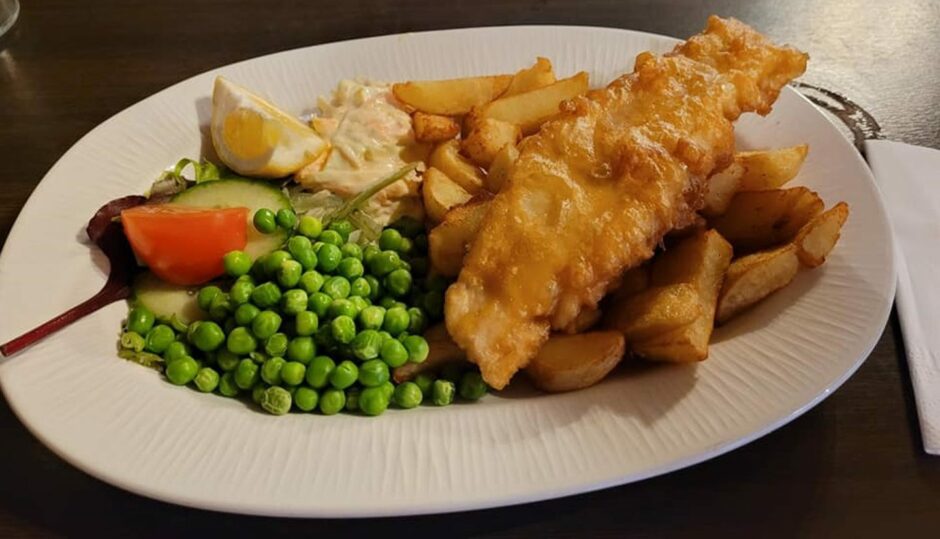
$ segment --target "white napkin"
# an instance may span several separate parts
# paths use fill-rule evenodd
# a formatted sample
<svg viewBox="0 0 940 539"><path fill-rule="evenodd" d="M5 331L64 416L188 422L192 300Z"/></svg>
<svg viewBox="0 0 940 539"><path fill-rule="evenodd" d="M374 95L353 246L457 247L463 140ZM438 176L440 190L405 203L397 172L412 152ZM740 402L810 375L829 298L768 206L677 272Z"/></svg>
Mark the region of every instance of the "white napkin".
<svg viewBox="0 0 940 539"><path fill-rule="evenodd" d="M865 142L867 157L886 204L895 237L898 277L896 301L905 344L925 451L940 456L940 151L894 142L877 140Z"/></svg>

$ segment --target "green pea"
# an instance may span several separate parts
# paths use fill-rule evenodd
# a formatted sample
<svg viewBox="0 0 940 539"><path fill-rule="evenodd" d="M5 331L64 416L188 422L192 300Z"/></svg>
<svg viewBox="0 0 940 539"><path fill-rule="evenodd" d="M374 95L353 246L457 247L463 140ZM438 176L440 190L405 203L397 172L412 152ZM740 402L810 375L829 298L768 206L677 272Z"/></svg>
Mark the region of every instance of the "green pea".
<svg viewBox="0 0 940 539"><path fill-rule="evenodd" d="M260 369L256 363L250 359L245 358L240 360L234 372L234 380L236 384L240 389L247 390L251 389L259 379Z"/></svg>
<svg viewBox="0 0 940 539"><path fill-rule="evenodd" d="M346 402L345 409L348 411L357 411L359 408L359 399L361 392L361 388L355 386L345 389L345 394Z"/></svg>
<svg viewBox="0 0 940 539"><path fill-rule="evenodd" d="M358 379L359 383L365 387L375 387L383 384L390 379L389 367L382 361L377 359L371 359L363 362L359 368L359 372Z"/></svg>
<svg viewBox="0 0 940 539"><path fill-rule="evenodd" d="M285 292L282 297L281 308L284 314L292 316L297 314L306 310L308 303L308 296L305 291L298 289L292 289Z"/></svg>
<svg viewBox="0 0 940 539"><path fill-rule="evenodd" d="M381 336L375 329L367 329L362 331L355 337L351 343L351 349L356 358L363 360L373 360L379 356L380 349L383 341ZM360 371L360 378L362 375L362 371ZM366 366L363 363L363 368Z"/></svg>
<svg viewBox="0 0 940 539"><path fill-rule="evenodd" d="M344 242L347 242L351 234L355 229L354 225L349 220L343 219L331 221L328 227L329 230L335 231L340 234Z"/></svg>
<svg viewBox="0 0 940 539"><path fill-rule="evenodd" d="M254 336L245 327L237 327L230 332L226 341L226 346L229 351L238 355L245 355L255 350L257 346L257 342Z"/></svg>
<svg viewBox="0 0 940 539"><path fill-rule="evenodd" d="M251 270L252 260L244 251L235 250L227 253L223 256L223 267L227 275L234 277L238 277L247 273Z"/></svg>
<svg viewBox="0 0 940 539"><path fill-rule="evenodd" d="M216 353L216 363L221 370L227 372L235 370L240 360L239 356L231 352L226 348L221 348Z"/></svg>
<svg viewBox="0 0 940 539"><path fill-rule="evenodd" d="M210 304L208 312L210 316L213 320L222 321L231 313L234 308L228 293L221 293L214 296Z"/></svg>
<svg viewBox="0 0 940 539"><path fill-rule="evenodd" d="M286 384L292 386L296 386L300 384L304 381L306 369L305 364L297 361L291 361L284 364L280 373L282 381Z"/></svg>
<svg viewBox="0 0 940 539"><path fill-rule="evenodd" d="M259 405L261 404L265 392L270 386L260 382L251 388L251 397L252 401Z"/></svg>
<svg viewBox="0 0 940 539"><path fill-rule="evenodd" d="M277 226L276 217L273 211L266 208L261 208L254 213L253 220L253 224L258 231L265 234L269 234L275 231Z"/></svg>
<svg viewBox="0 0 940 539"><path fill-rule="evenodd" d="M234 319L237 325L244 326L251 324L255 317L261 312L258 307L250 303L245 303L237 307L234 314Z"/></svg>
<svg viewBox="0 0 940 539"><path fill-rule="evenodd" d="M177 333L184 334L187 332L189 324L184 322L176 313L172 313L169 320L169 324Z"/></svg>
<svg viewBox="0 0 940 539"><path fill-rule="evenodd" d="M377 330L381 328L385 317L386 310L379 306L368 306L360 311L358 319L360 327L364 329L373 329Z"/></svg>
<svg viewBox="0 0 940 539"><path fill-rule="evenodd" d="M423 233L417 235L413 237L414 247L419 251L426 252L428 248L428 236Z"/></svg>
<svg viewBox="0 0 940 539"><path fill-rule="evenodd" d="M194 382L199 391L206 393L214 391L219 384L220 376L217 371L209 367L202 367L197 373L194 378Z"/></svg>
<svg viewBox="0 0 940 539"><path fill-rule="evenodd" d="M352 361L344 360L335 367L330 374L329 382L335 389L344 389L349 387L357 381L359 374L358 367Z"/></svg>
<svg viewBox="0 0 940 539"><path fill-rule="evenodd" d="M454 400L455 388L454 383L448 380L438 379L433 382L432 389L432 402L438 406L446 406L451 404Z"/></svg>
<svg viewBox="0 0 940 539"><path fill-rule="evenodd" d="M378 242L379 248L383 250L398 251L401 243L402 237L401 233L399 231L392 228L386 228L381 233Z"/></svg>
<svg viewBox="0 0 940 539"><path fill-rule="evenodd" d="M383 284L386 290L393 295L400 297L404 296L411 290L412 282L411 274L407 270L401 269L396 269L385 276Z"/></svg>
<svg viewBox="0 0 940 539"><path fill-rule="evenodd" d="M302 235L295 235L290 238L287 243L287 250L295 259L299 251L312 250L312 243L309 238Z"/></svg>
<svg viewBox="0 0 940 539"><path fill-rule="evenodd" d="M385 250L374 256L368 264L371 273L378 277L382 277L401 267L401 261L399 255L394 251Z"/></svg>
<svg viewBox="0 0 940 539"><path fill-rule="evenodd" d="M260 308L268 308L277 305L281 297L281 290L274 282L266 282L254 288L251 295L251 301Z"/></svg>
<svg viewBox="0 0 940 539"><path fill-rule="evenodd" d="M334 415L342 410L345 405L345 394L342 390L334 388L329 388L322 392L320 396L319 403L320 412L325 415Z"/></svg>
<svg viewBox="0 0 940 539"><path fill-rule="evenodd" d="M339 316L344 316L355 317L358 313L354 304L349 299L336 299L331 302L328 312L328 317L333 318Z"/></svg>
<svg viewBox="0 0 940 539"><path fill-rule="evenodd" d="M379 305L386 309L390 309L395 307L399 307L403 309L407 309L406 305L392 297L387 296L380 299Z"/></svg>
<svg viewBox="0 0 940 539"><path fill-rule="evenodd" d="M362 276L353 280L350 285L350 296L368 298L371 293L371 287L368 280Z"/></svg>
<svg viewBox="0 0 940 539"><path fill-rule="evenodd" d="M339 275L351 281L363 276L364 274L364 267L361 261L355 258L348 257L342 259L337 269Z"/></svg>
<svg viewBox="0 0 940 539"><path fill-rule="evenodd" d="M261 312L252 320L251 327L251 331L254 336L259 339L266 339L278 332L282 323L282 318L278 313L272 310L266 310Z"/></svg>
<svg viewBox="0 0 940 539"><path fill-rule="evenodd" d="M229 297L232 304L240 306L246 304L250 301L254 286L251 282L245 281L239 281L234 283L233 283L229 291Z"/></svg>
<svg viewBox="0 0 940 539"><path fill-rule="evenodd" d="M168 363L185 356L190 355L190 351L187 345L181 341L174 341L164 350L163 355L164 360Z"/></svg>
<svg viewBox="0 0 940 539"><path fill-rule="evenodd" d="M303 215L299 219L297 228L297 232L310 239L315 239L319 236L323 229L322 223L320 219L314 216Z"/></svg>
<svg viewBox="0 0 940 539"><path fill-rule="evenodd" d="M277 211L276 218L277 225L287 230L293 230L296 225L297 225L298 219L294 211L288 208L283 208Z"/></svg>
<svg viewBox="0 0 940 539"><path fill-rule="evenodd" d="M234 375L234 371L230 371L223 374L220 380L218 388L220 394L227 397L233 397L237 396L239 392L239 388L235 382Z"/></svg>
<svg viewBox="0 0 940 539"><path fill-rule="evenodd" d="M351 317L344 315L340 315L332 320L330 324L331 334L335 341L344 344L348 344L354 339L356 332L355 323Z"/></svg>
<svg viewBox="0 0 940 539"><path fill-rule="evenodd" d="M373 244L369 244L363 248L363 256L362 261L367 265L369 265L376 255L382 252L377 246Z"/></svg>
<svg viewBox="0 0 940 539"><path fill-rule="evenodd" d="M334 299L343 298L347 298L351 290L350 282L345 278L341 276L334 276L327 279L323 284L322 291Z"/></svg>
<svg viewBox="0 0 940 539"><path fill-rule="evenodd" d="M263 381L271 385L279 385L281 382L281 371L286 362L282 357L272 357L264 362L261 366L260 372L260 376Z"/></svg>
<svg viewBox="0 0 940 539"><path fill-rule="evenodd" d="M402 236L409 238L412 238L418 234L422 233L424 230L423 222L410 216L403 216L390 226L401 232Z"/></svg>
<svg viewBox="0 0 940 539"><path fill-rule="evenodd" d="M378 278L372 275L366 275L362 278L368 283L369 287L369 291L368 298L374 302L378 301L381 297L384 291Z"/></svg>
<svg viewBox="0 0 940 539"><path fill-rule="evenodd" d="M429 291L422 297L422 306L431 318L438 320L443 317L444 301L444 294L440 291Z"/></svg>
<svg viewBox="0 0 940 539"><path fill-rule="evenodd" d="M264 352L270 357L283 356L286 352L289 340L288 336L283 333L276 333L264 340Z"/></svg>
<svg viewBox="0 0 940 539"><path fill-rule="evenodd" d="M127 321L127 330L141 335L145 335L153 328L155 321L155 314L144 306L137 306L130 310Z"/></svg>
<svg viewBox="0 0 940 539"><path fill-rule="evenodd" d="M464 373L458 385L459 394L463 399L474 401L479 399L487 393L488 388L480 373L475 371Z"/></svg>
<svg viewBox="0 0 940 539"><path fill-rule="evenodd" d="M295 260L285 260L277 271L276 274L277 280L280 285L285 288L292 288L297 285L299 281L304 268L300 263Z"/></svg>
<svg viewBox="0 0 940 539"><path fill-rule="evenodd" d="M144 349L155 354L162 354L171 343L175 341L176 336L174 331L168 325L158 324L149 331L146 336Z"/></svg>
<svg viewBox="0 0 940 539"><path fill-rule="evenodd" d="M292 257L288 251L282 250L277 250L265 256L264 263L264 270L266 275L270 277L274 277L285 261L292 260Z"/></svg>
<svg viewBox="0 0 940 539"><path fill-rule="evenodd" d="M318 317L323 318L327 316L329 307L332 304L333 298L326 294L321 292L317 292L309 295L307 309L315 313Z"/></svg>
<svg viewBox="0 0 940 539"><path fill-rule="evenodd" d="M412 268L410 262L406 260L402 259L401 259L399 264L399 268L397 269L402 269L407 271L410 273Z"/></svg>
<svg viewBox="0 0 940 539"><path fill-rule="evenodd" d="M314 388L319 389L325 387L328 383L331 375L336 366L334 361L329 356L316 356L307 367L305 377L307 384Z"/></svg>
<svg viewBox="0 0 940 539"><path fill-rule="evenodd" d="M427 258L422 256L414 257L410 261L412 266L411 271L414 275L422 276L428 274L429 263Z"/></svg>
<svg viewBox="0 0 940 539"><path fill-rule="evenodd" d="M406 237L402 237L399 244L397 251L398 252L403 255L410 255L414 250L414 245L412 240Z"/></svg>
<svg viewBox="0 0 940 539"><path fill-rule="evenodd" d="M340 249L337 245L330 243L324 243L317 253L318 262L317 269L327 273L334 272L342 260L342 254ZM331 231L326 231L322 234L326 234Z"/></svg>
<svg viewBox="0 0 940 539"><path fill-rule="evenodd" d="M394 394L395 386L391 381L387 381L378 386L385 393L386 397L390 401Z"/></svg>
<svg viewBox="0 0 940 539"><path fill-rule="evenodd" d="M358 296L351 296L347 300L355 307L356 317L364 309L369 306L371 306L371 302L365 298Z"/></svg>
<svg viewBox="0 0 940 539"><path fill-rule="evenodd" d="M395 306L386 311L382 327L392 335L396 336L408 329L410 322L410 318L408 313L405 308L399 306Z"/></svg>
<svg viewBox="0 0 940 539"><path fill-rule="evenodd" d="M281 387L273 386L266 389L262 395L260 405L266 411L274 415L284 415L290 410L292 403L292 396L288 391Z"/></svg>
<svg viewBox="0 0 940 539"><path fill-rule="evenodd" d="M341 248L341 252L344 258L353 258L362 261L363 259L363 250L357 243L349 242L344 244Z"/></svg>
<svg viewBox="0 0 940 539"><path fill-rule="evenodd" d="M302 274L298 283L297 286L309 295L320 291L325 281L324 276L315 270L309 270Z"/></svg>
<svg viewBox="0 0 940 539"><path fill-rule="evenodd" d="M416 307L412 307L407 309L409 316L409 326L407 332L415 334L422 334L428 326L427 317L422 309Z"/></svg>
<svg viewBox="0 0 940 539"><path fill-rule="evenodd" d="M432 391L432 387L434 382L434 378L430 374L426 373L419 373L414 377L413 382L418 386L425 398L430 398Z"/></svg>
<svg viewBox="0 0 940 539"><path fill-rule="evenodd" d="M334 230L325 230L319 235L318 240L324 243L336 246L338 250L341 245L345 243L345 240L340 233Z"/></svg>
<svg viewBox="0 0 940 539"><path fill-rule="evenodd" d="M308 387L298 387L293 396L293 404L298 409L305 412L311 412L317 407L319 395L316 390Z"/></svg>
<svg viewBox="0 0 940 539"><path fill-rule="evenodd" d="M321 241L315 241L312 246L313 251L317 254L319 255L320 250L325 244L325 243Z"/></svg>
<svg viewBox="0 0 940 539"><path fill-rule="evenodd" d="M288 345L286 357L293 361L299 362L305 365L310 363L315 356L316 352L316 347L311 337L307 336L300 336L291 340Z"/></svg>
<svg viewBox="0 0 940 539"><path fill-rule="evenodd" d="M382 345L380 352L381 359L390 367L394 368L402 366L408 361L409 355L405 345L395 339L387 339Z"/></svg>
<svg viewBox="0 0 940 539"><path fill-rule="evenodd" d="M216 350L225 340L225 335L222 329L217 323L210 321L205 321L196 328L191 337L190 341L195 347L204 352L208 352Z"/></svg>
<svg viewBox="0 0 940 539"><path fill-rule="evenodd" d="M123 349L131 350L135 352L139 352L143 351L146 345L146 339L138 333L133 331L126 331L121 335L120 344Z"/></svg>
<svg viewBox="0 0 940 539"><path fill-rule="evenodd" d="M415 382L404 382L396 387L393 396L393 400L395 404L404 409L409 409L417 407L422 403L423 397L423 392Z"/></svg>
<svg viewBox="0 0 940 539"><path fill-rule="evenodd" d="M222 293L222 291L218 286L208 285L209 286L202 287L197 294L197 303L201 310L208 312L210 306L212 301L215 296Z"/></svg>
<svg viewBox="0 0 940 539"><path fill-rule="evenodd" d="M359 409L365 414L371 416L378 416L385 412L389 403L389 398L381 387L372 387L362 390L359 396Z"/></svg>
<svg viewBox="0 0 940 539"><path fill-rule="evenodd" d="M176 385L185 385L191 381L196 377L199 367L195 359L189 356L184 356L168 364L165 370L165 375L170 382Z"/></svg>
<svg viewBox="0 0 940 539"><path fill-rule="evenodd" d="M316 253L315 253L312 248L307 250L298 252L295 257L296 261L301 264L304 271L312 270L316 268L319 261Z"/></svg>
<svg viewBox="0 0 940 539"><path fill-rule="evenodd" d="M295 331L298 336L310 336L315 333L319 326L319 317L314 313L306 310L298 313L295 318Z"/></svg>

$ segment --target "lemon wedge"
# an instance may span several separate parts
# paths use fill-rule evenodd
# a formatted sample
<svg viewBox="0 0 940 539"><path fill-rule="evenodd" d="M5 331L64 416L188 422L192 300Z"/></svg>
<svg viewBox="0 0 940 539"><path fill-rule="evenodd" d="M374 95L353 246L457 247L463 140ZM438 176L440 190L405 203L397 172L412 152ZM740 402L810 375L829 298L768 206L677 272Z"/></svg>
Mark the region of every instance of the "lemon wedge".
<svg viewBox="0 0 940 539"><path fill-rule="evenodd" d="M309 127L262 98L222 77L217 77L214 83L210 131L213 144L218 156L230 168L241 175L272 178L284 177L297 171L318 158L329 146L326 140Z"/></svg>

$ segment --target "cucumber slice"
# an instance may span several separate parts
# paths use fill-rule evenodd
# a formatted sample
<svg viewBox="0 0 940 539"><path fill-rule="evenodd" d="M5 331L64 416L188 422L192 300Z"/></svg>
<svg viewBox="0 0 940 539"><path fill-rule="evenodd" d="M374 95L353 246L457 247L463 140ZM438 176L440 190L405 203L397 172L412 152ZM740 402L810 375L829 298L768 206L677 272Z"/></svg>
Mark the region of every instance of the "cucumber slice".
<svg viewBox="0 0 940 539"><path fill-rule="evenodd" d="M278 187L270 182L245 179L219 179L198 184L180 193L173 198L171 203L187 206L209 208L244 207L249 208L247 242L244 251L253 259L279 249L287 239L288 232L280 228L270 234L263 234L256 230L252 223L255 211L262 208L267 208L275 212L284 208L291 208L290 201Z"/></svg>
<svg viewBox="0 0 940 539"><path fill-rule="evenodd" d="M199 287L186 287L170 284L161 280L150 272L143 272L134 279L133 290L134 294L132 301L146 307L154 313L157 319L163 322L169 322L174 315L182 322L186 324L205 318L206 314L199 308L196 297Z"/></svg>

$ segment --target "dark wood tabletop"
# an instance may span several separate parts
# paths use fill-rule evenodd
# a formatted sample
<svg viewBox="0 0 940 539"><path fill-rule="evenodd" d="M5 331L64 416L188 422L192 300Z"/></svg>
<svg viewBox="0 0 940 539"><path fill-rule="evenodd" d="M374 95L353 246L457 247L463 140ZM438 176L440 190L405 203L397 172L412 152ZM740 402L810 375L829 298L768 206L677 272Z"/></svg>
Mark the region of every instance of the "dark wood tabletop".
<svg viewBox="0 0 940 539"><path fill-rule="evenodd" d="M392 33L469 26L553 23L620 27L684 37L698 31L711 13L738 17L774 37L809 51L812 60L803 81L845 95L874 117L884 138L940 148L940 4L926 0L883 1L845 0L760 1L490 0L455 2L426 0L266 1L120 1L23 0L20 21L0 42L0 242L5 239L19 211L44 174L68 148L93 127L133 103L176 82L214 67L276 51L346 39ZM422 537L485 536L495 537L566 536L656 537L929 536L940 530L940 459L923 454L897 317L893 315L870 358L844 386L814 409L780 430L729 454L685 470L639 483L568 498L501 509L428 517L369 520L284 520L228 515L178 507L132 495L87 476L53 455L24 428L4 401L0 405L0 536L271 536L370 535Z"/></svg>

